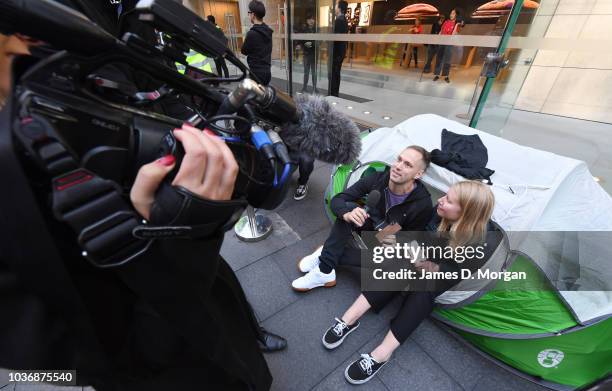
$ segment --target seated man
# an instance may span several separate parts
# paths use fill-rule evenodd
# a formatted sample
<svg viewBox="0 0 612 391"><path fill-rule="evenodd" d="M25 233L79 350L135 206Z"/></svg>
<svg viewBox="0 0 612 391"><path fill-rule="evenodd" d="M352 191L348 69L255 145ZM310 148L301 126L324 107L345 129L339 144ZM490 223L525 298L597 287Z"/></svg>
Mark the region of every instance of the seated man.
<svg viewBox="0 0 612 391"><path fill-rule="evenodd" d="M412 145L401 151L389 172L382 172L362 178L343 192L336 195L331 201L331 209L337 217L330 234L323 246L301 260L298 265L299 269L306 274L292 282L293 290L304 292L320 286L331 287L336 285L335 267L339 265L360 266L360 251L356 248L349 246L354 230L360 231L375 230L385 225L398 224L402 230L413 231L423 230L432 216L432 204L431 195L419 179L423 176L430 163L430 155L423 147ZM374 190L378 190L381 196L377 206L368 212L355 203Z"/></svg>

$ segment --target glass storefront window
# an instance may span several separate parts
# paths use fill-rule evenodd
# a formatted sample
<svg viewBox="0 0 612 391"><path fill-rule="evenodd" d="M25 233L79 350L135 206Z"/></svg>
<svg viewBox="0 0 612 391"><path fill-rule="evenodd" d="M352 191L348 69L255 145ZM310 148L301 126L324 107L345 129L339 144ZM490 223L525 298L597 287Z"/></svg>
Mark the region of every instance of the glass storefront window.
<svg viewBox="0 0 612 391"><path fill-rule="evenodd" d="M359 112L375 126L389 126L418 114L433 113L468 124L481 95L485 79L481 75L486 55L496 51L507 23L514 1L469 0L457 4L439 0L420 2L415 0L349 1L346 16L349 34L334 34L336 0L283 1L265 0L267 12L265 21L274 31L272 71L272 85L287 90L291 78L293 94L306 93L329 94L333 41L347 42L346 55L342 63L339 93L343 106L366 105ZM612 191L612 163L609 158L612 145L607 141L612 130L612 47L612 15L606 5L610 0L525 0L503 55L507 63L494 80L477 124L477 128L526 145L586 161L604 188ZM238 53L244 35L250 27L246 13L249 0L234 2L236 10L222 11L221 21L232 13L235 24L233 36ZM440 17L449 20L452 7L456 7L458 27L445 34L438 34ZM200 1L203 14L214 13L223 2ZM550 126L563 118L570 129L551 130ZM314 23L310 28L307 19L313 17ZM291 42L287 41L287 32L291 32ZM221 26L228 35L228 26Z"/></svg>

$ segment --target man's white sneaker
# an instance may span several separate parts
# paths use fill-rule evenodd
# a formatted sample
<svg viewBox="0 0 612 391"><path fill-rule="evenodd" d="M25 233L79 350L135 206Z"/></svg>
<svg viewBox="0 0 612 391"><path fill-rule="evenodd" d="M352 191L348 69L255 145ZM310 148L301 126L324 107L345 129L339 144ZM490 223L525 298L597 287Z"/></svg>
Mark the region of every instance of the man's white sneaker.
<svg viewBox="0 0 612 391"><path fill-rule="evenodd" d="M319 256L321 255L323 246L318 247L313 253L306 256L301 259L298 263L298 268L301 272L306 273L310 271L319 265Z"/></svg>
<svg viewBox="0 0 612 391"><path fill-rule="evenodd" d="M320 271L318 265L316 267L303 276L294 280L292 284L293 289L300 292L305 292L315 288L323 286L326 287L332 287L336 285L336 277L335 270L333 270L328 274L323 273Z"/></svg>

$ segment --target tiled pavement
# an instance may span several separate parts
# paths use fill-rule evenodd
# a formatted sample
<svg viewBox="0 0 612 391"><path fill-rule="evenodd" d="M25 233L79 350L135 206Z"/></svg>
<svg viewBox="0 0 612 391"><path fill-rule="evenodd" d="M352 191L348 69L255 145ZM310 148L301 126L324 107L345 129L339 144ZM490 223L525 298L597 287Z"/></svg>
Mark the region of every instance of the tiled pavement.
<svg viewBox="0 0 612 391"><path fill-rule="evenodd" d="M221 253L235 270L260 320L266 328L287 338L289 345L286 351L266 355L274 380L272 390L352 390L357 389L345 381L343 373L347 365L362 353L369 352L381 341L388 329L388 322L394 316L398 303L393 303L379 314L371 313L366 314L359 329L339 348L330 352L321 345L322 334L333 322L334 317L340 316L359 294L359 280L347 270L338 270L338 285L333 288L320 288L305 294L294 293L290 285L292 280L301 275L297 268L297 261L323 243L330 228L323 206L323 193L329 182L332 166L318 163L310 179L308 197L298 202L293 200L291 190L284 202L275 211L262 213L270 215L275 229L269 238L257 243L241 243L232 231L227 233ZM481 391L494 390L514 390L527 391L544 389L496 366L476 353L428 319L413 334L375 378L365 385L357 386L358 390L430 390L434 391L459 390Z"/></svg>
<svg viewBox="0 0 612 391"><path fill-rule="evenodd" d="M265 355L274 378L273 390L285 391L318 390L414 390L451 391L458 390L481 391L527 391L544 389L496 366L473 351L429 320L425 321L404 345L397 350L391 362L370 382L356 388L345 381L343 374L347 365L362 353L371 351L382 339L387 330L389 320L394 316L398 303L393 302L379 314L371 313L366 314L359 329L339 348L331 352L324 349L321 343L322 334L336 316L340 316L359 294L358 279L348 271L339 270L337 287L327 289L321 288L305 294L298 294L291 289L290 282L300 274L297 268L297 260L309 253L325 240L330 227L323 206L323 192L329 182L332 165L317 163L309 183L309 193L305 200L297 202L292 199L292 188L284 202L274 211L262 212L270 216L274 225L274 232L262 242L245 243L238 240L232 230L227 233L222 249L222 254L236 272L260 320L266 328L287 338L289 345L286 351ZM82 391L81 387L70 387L7 385L0 383L0 391L58 391L63 390Z"/></svg>

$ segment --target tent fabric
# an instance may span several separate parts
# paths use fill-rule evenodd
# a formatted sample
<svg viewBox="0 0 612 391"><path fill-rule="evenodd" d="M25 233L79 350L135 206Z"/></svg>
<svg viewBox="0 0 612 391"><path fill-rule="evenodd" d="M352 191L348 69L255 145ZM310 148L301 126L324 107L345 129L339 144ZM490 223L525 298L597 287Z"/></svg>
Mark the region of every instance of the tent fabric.
<svg viewBox="0 0 612 391"><path fill-rule="evenodd" d="M437 308L434 313L435 317L454 327L478 334L506 338L531 338L552 335L576 327L576 322L573 316L559 299L556 292L541 287L546 283L544 275L533 265L531 261L523 257L518 257L509 269L511 271L524 271L531 277L527 282L515 280L507 281L499 281L494 288L469 305L461 307L460 310Z"/></svg>
<svg viewBox="0 0 612 391"><path fill-rule="evenodd" d="M612 360L612 318L597 324L572 332L560 335L534 339L505 339L470 333L460 330L455 331L468 341L493 357L527 374L554 384L569 385L573 387L581 387L586 386L597 380L610 375L610 364Z"/></svg>
<svg viewBox="0 0 612 391"><path fill-rule="evenodd" d="M433 114L423 114L411 118L391 128L381 128L367 135L362 141L362 153L358 162L381 161L391 165L401 150L410 145L420 145L428 150L441 149L441 133L444 128L455 133L468 135L477 134L487 148L489 157L488 167L494 170L491 189L497 201L492 218L508 233L510 251L525 253L551 281L578 321L585 324L604 319L612 314L612 249L601 244L612 242L612 199L594 180L584 162L517 144ZM445 193L451 185L465 178L433 163L422 181ZM467 282L462 282L465 286L440 297L441 302L448 304L464 300L482 287L469 286ZM602 230L602 237L594 240L591 233L585 231ZM540 231L545 237L545 243L541 243L533 231ZM361 177L353 174L349 179L349 186ZM585 232L572 238L568 231ZM555 231L565 231L557 234L550 234Z"/></svg>

